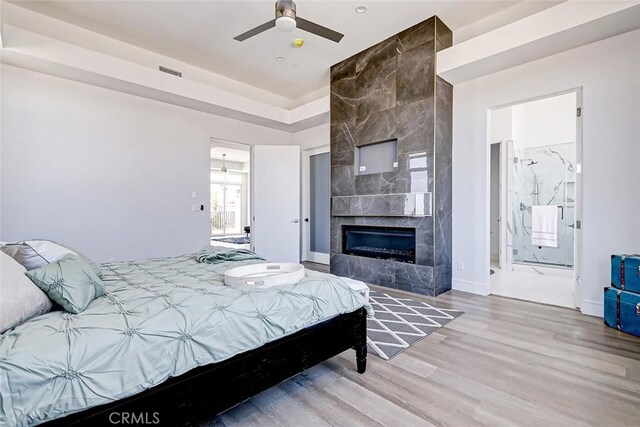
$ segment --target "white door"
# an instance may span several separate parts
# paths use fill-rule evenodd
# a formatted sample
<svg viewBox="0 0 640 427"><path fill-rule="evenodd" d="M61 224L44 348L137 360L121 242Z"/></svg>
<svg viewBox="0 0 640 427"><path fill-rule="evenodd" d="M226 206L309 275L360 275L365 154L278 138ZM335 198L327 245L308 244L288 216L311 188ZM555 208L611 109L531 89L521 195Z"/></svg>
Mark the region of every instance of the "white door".
<svg viewBox="0 0 640 427"><path fill-rule="evenodd" d="M300 262L300 146L267 146L254 146L253 151L252 173L253 187L253 217L251 230L253 250L271 262Z"/></svg>
<svg viewBox="0 0 640 427"><path fill-rule="evenodd" d="M302 183L303 187L302 200L303 211L302 236L302 259L309 261L328 265L330 257L330 207L331 199L330 178L331 170L329 145L321 147L303 151L303 164Z"/></svg>

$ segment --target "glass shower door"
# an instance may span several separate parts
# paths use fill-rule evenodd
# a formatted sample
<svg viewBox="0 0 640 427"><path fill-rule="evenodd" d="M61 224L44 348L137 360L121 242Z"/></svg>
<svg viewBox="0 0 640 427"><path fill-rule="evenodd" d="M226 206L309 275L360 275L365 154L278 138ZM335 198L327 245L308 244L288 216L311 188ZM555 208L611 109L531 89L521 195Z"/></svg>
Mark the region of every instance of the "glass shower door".
<svg viewBox="0 0 640 427"><path fill-rule="evenodd" d="M512 160L513 191L512 216L513 238L513 262L565 267L573 267L574 263L575 191L575 143L570 143L524 148L517 148L517 140L514 144L514 156ZM532 225L532 207L538 205L557 206L557 234L558 247L535 246L531 241Z"/></svg>

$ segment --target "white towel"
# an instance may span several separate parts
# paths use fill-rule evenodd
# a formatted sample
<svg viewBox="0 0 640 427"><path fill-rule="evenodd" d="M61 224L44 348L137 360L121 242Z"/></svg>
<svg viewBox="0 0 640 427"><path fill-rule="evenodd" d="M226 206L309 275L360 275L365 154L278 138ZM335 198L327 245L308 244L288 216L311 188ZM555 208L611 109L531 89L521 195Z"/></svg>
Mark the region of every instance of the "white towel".
<svg viewBox="0 0 640 427"><path fill-rule="evenodd" d="M532 206L532 224L531 241L532 245L537 246L551 247L558 248L558 228L557 224L558 206L554 205L548 206Z"/></svg>

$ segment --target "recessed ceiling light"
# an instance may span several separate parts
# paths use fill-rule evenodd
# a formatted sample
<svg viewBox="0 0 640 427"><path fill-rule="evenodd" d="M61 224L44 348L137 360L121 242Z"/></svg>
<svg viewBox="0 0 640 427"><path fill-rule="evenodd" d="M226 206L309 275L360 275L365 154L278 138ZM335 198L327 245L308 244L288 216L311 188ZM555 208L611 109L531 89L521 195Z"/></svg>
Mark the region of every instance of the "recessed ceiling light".
<svg viewBox="0 0 640 427"><path fill-rule="evenodd" d="M357 13L361 14L366 12L367 11L367 7L363 5L361 5L355 8L356 13Z"/></svg>
<svg viewBox="0 0 640 427"><path fill-rule="evenodd" d="M285 60L285 58L281 56L279 56L275 58L277 62L278 61L281 62Z"/></svg>

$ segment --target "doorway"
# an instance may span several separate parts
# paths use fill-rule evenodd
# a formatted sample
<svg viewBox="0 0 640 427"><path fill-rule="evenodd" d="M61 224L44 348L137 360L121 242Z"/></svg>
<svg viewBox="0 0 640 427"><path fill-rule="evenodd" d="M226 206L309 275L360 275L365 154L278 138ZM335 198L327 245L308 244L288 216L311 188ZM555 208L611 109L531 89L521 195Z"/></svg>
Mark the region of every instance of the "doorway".
<svg viewBox="0 0 640 427"><path fill-rule="evenodd" d="M490 287L493 294L549 304L575 308L578 300L579 236L581 206L580 193L581 183L580 164L581 142L581 91L574 90L494 109L490 114L490 194L489 199L490 237Z"/></svg>
<svg viewBox="0 0 640 427"><path fill-rule="evenodd" d="M330 176L331 170L329 145L303 151L303 201L302 199L304 216L302 239L302 260L328 265L330 258L330 227L331 181Z"/></svg>
<svg viewBox="0 0 640 427"><path fill-rule="evenodd" d="M228 145L213 142L210 149L210 205L211 209L210 224L211 241L213 245L246 248L250 248L250 182L251 158L249 147L239 146L233 148Z"/></svg>

